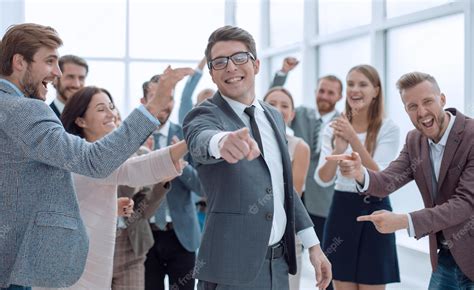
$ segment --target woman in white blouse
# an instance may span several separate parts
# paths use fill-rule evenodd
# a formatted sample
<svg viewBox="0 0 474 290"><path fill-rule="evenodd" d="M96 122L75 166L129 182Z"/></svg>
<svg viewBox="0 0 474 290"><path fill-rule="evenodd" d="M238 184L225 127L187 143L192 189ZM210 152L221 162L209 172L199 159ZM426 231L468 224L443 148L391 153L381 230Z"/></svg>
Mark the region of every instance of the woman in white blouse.
<svg viewBox="0 0 474 290"><path fill-rule="evenodd" d="M315 174L315 181L322 186L328 186L335 183L335 192L326 225L323 246L333 268L334 286L336 290L345 289L385 289L386 283L400 282L397 256L394 235L380 234L371 223L361 223L356 221L357 216L369 214L380 209L391 210L389 198L382 199L359 195L354 180L343 177L339 172L337 161L326 161L325 157L334 154L350 154L354 151L360 154L364 167L377 171L383 169L396 157L399 147L399 127L389 119L384 119L383 96L380 78L375 68L368 65L359 65L350 70L346 79L347 84L345 112L328 126L324 127L321 152L319 162Z"/></svg>
<svg viewBox="0 0 474 290"><path fill-rule="evenodd" d="M142 156L130 158L108 177L103 179L97 179L73 173L73 178L81 213L89 238L89 250L84 272L78 282L65 289L91 289L98 290L111 288L117 216L117 185L126 185L134 187L158 183L172 178L180 174L181 170L180 160L188 150L184 142L180 142L174 145L164 148ZM73 95L66 105L61 117L64 126L67 132L83 137L90 142L95 142L116 129L117 113L110 94L106 90L95 87L85 87Z"/></svg>

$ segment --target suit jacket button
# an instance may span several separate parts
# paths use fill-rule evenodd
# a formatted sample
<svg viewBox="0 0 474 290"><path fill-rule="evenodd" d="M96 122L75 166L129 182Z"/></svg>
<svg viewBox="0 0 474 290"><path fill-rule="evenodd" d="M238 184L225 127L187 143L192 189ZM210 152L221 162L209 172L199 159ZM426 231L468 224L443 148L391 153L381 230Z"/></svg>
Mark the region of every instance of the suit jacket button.
<svg viewBox="0 0 474 290"><path fill-rule="evenodd" d="M266 219L270 221L273 220L273 214L271 213L267 213L266 215Z"/></svg>
<svg viewBox="0 0 474 290"><path fill-rule="evenodd" d="M272 194L272 188L270 187L268 188L266 188L267 195L268 194Z"/></svg>

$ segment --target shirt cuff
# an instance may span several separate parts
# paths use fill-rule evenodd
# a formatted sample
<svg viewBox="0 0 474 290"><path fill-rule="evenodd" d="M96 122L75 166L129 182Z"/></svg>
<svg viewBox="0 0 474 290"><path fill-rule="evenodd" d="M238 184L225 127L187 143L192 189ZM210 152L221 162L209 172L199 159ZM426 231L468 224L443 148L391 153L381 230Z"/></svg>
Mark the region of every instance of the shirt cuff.
<svg viewBox="0 0 474 290"><path fill-rule="evenodd" d="M369 177L368 171L365 167L364 169L364 182L363 186L361 185L356 181L356 187L358 192L362 193L366 191L367 191L369 185L370 179L370 175Z"/></svg>
<svg viewBox="0 0 474 290"><path fill-rule="evenodd" d="M157 125L155 126L160 126L161 124L158 119L154 116L146 109L144 105L140 105L138 108L139 111L146 116L149 120L155 124Z"/></svg>
<svg viewBox="0 0 474 290"><path fill-rule="evenodd" d="M221 157L220 151L219 148L219 141L226 135L230 133L231 132L220 132L213 136L210 141L208 151L210 156L214 157L216 159L220 159Z"/></svg>
<svg viewBox="0 0 474 290"><path fill-rule="evenodd" d="M408 222L409 226L407 229L407 230L409 237L415 237L415 232L412 219L410 214L407 214L408 218Z"/></svg>
<svg viewBox="0 0 474 290"><path fill-rule="evenodd" d="M197 66L194 70L195 75L197 73L198 74L202 74L202 70L198 67Z"/></svg>
<svg viewBox="0 0 474 290"><path fill-rule="evenodd" d="M308 249L320 243L320 242L313 227L309 227L298 232L297 234L301 241L304 247Z"/></svg>

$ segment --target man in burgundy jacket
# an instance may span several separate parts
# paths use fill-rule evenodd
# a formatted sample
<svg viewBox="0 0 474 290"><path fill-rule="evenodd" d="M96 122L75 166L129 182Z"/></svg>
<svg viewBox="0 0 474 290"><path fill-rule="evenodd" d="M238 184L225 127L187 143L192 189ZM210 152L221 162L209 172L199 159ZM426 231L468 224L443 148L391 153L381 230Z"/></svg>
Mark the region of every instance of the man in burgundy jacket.
<svg viewBox="0 0 474 290"><path fill-rule="evenodd" d="M433 268L429 289L474 289L474 135L474 121L454 109L443 110L447 98L441 92L435 79L426 73L413 72L404 75L398 80L397 84L405 109L416 129L409 132L406 139L406 143L398 158L389 165L385 170L377 172L365 169L357 152L350 156L331 156L327 158L339 163L341 172L344 176L356 179L361 193L383 198L414 179L421 193L425 208L408 214L398 214L386 211L376 211L370 215L358 217L358 221L371 221L380 233L391 233L401 229L407 229L409 234L417 239L429 235L430 255Z"/></svg>

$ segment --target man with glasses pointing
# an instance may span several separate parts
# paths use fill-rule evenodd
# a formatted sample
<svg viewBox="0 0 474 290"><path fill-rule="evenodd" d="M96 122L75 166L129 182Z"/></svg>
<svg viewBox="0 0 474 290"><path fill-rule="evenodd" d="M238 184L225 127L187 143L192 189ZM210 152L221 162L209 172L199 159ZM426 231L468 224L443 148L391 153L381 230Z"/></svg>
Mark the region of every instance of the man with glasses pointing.
<svg viewBox="0 0 474 290"><path fill-rule="evenodd" d="M288 274L296 273L295 246L295 231L310 251L310 258L315 270L319 288L326 288L331 278L331 266L321 249L310 218L293 189L290 164L286 142L284 122L279 112L255 98L255 76L258 72L260 63L256 56L255 42L249 33L237 27L225 26L211 33L206 51L211 77L219 89L215 95L191 111L183 121L185 137L200 177L202 186L208 197L208 214L194 274L199 281L197 289L288 289Z"/></svg>

